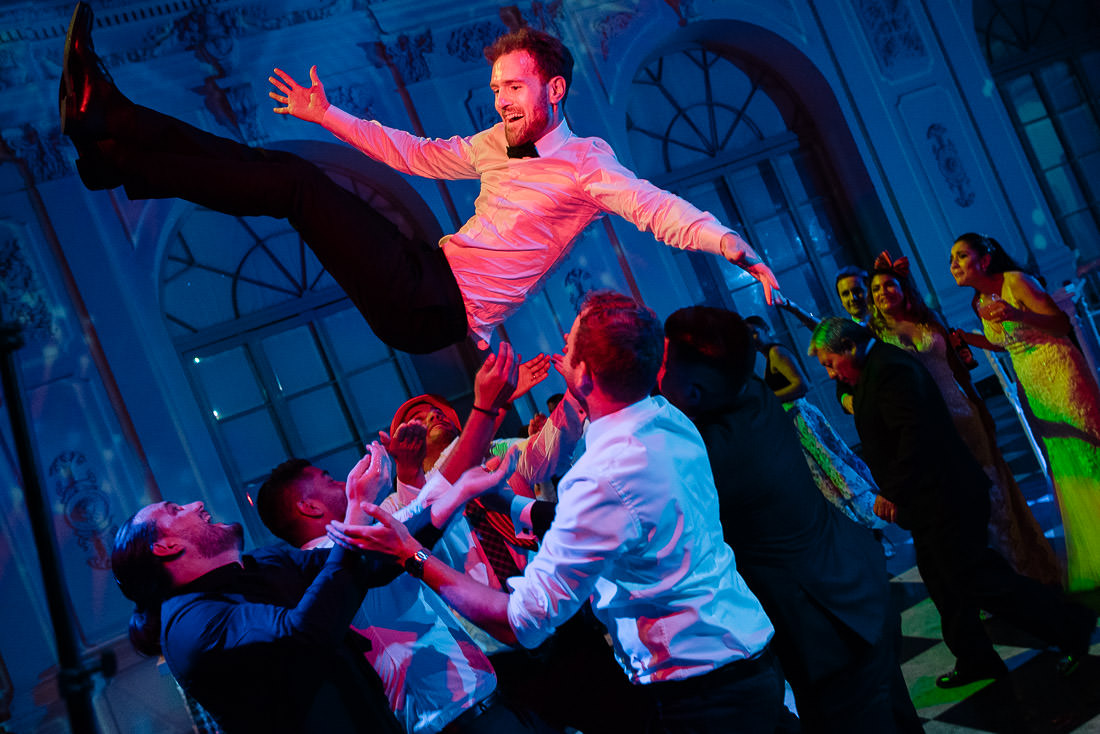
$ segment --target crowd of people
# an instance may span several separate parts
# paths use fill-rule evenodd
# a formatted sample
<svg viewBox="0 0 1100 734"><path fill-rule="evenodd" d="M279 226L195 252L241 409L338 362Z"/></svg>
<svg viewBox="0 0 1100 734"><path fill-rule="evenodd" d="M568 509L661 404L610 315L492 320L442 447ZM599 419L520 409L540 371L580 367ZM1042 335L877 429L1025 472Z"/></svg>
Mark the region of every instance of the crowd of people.
<svg viewBox="0 0 1100 734"><path fill-rule="evenodd" d="M633 175L600 139L576 137L563 119L573 57L556 38L522 27L486 48L499 124L473 136L431 141L352 116L329 104L315 66L306 87L278 68L270 79L277 112L320 125L367 155L408 174L481 180L474 216L439 245L409 240L378 213L299 156L243 146L131 102L115 86L91 44L91 8L78 2L67 36L60 93L62 129L77 148L80 179L91 189L123 187L130 198L179 197L225 213L285 218L296 228L382 340L407 352L428 352L472 337L485 354L465 421L445 398L427 393L396 406L391 425L342 482L302 458L275 466L257 494L256 510L281 545L244 554L241 526L215 522L201 503L158 502L140 509L118 532L111 561L122 592L136 604L129 632L137 650L162 656L179 684L225 731L562 732L910 732L923 730L899 667L900 617L889 596L881 529L891 522L911 532L920 570L957 663L936 681L945 689L1008 673L980 624L987 609L1063 650L1058 674L1071 674L1089 648L1097 613L1064 595L1100 587L1100 393L1069 336L1069 323L1034 279L1013 265L993 239L963 234L952 249L951 270L960 286L970 286L987 334L964 336L972 347L1009 350L1049 459L1068 540L1067 580L997 449L992 423L943 323L918 296L903 258L880 257L870 275L854 267L837 273L837 295L849 317L818 320L779 295L775 277L744 239L683 200ZM786 307L812 329L809 350L837 383L836 398L853 417L863 448L858 457L806 397L808 379L795 354L773 337L770 320L703 305L679 309L662 324L651 309L622 294L595 290L583 300L560 355L523 362L506 342L490 348L494 331L563 258L582 229L603 211L618 214L672 246L720 255L760 281L767 303ZM508 404L548 374L551 362L568 389L532 419L523 440L495 439Z"/></svg>

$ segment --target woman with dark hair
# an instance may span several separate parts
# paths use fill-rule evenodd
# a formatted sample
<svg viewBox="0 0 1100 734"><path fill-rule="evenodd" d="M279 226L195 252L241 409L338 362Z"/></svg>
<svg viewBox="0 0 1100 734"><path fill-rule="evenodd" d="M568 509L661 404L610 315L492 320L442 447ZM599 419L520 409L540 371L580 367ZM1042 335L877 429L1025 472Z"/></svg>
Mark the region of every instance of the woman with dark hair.
<svg viewBox="0 0 1100 734"><path fill-rule="evenodd" d="M791 352L775 340L767 322L759 316L748 316L745 321L752 331L756 350L765 357L764 381L774 393L794 422L806 460L816 485L826 498L852 520L872 530L880 530L887 524L873 513L877 489L869 469L836 432L819 409L804 397L808 391L808 379Z"/></svg>
<svg viewBox="0 0 1100 734"><path fill-rule="evenodd" d="M1100 588L1100 390L1084 356L1071 340L1072 323L1035 278L1025 273L993 238L969 232L958 237L951 250L950 270L958 285L975 289L972 306L983 323L985 336L965 335L970 345L988 349L1007 350L1026 400L1029 423L1044 448L1062 518L1067 549L1067 590L1077 592Z"/></svg>
<svg viewBox="0 0 1100 734"><path fill-rule="evenodd" d="M877 338L913 353L932 375L947 405L957 431L992 482L990 528L993 544L1010 562L1016 571L1044 583L1060 584L1061 572L1052 547L1044 536L997 445L993 420L972 382L968 369L952 346L948 329L940 317L928 307L917 291L909 273L908 259L902 256L894 260L884 251L875 261L871 277L870 294L870 325Z"/></svg>

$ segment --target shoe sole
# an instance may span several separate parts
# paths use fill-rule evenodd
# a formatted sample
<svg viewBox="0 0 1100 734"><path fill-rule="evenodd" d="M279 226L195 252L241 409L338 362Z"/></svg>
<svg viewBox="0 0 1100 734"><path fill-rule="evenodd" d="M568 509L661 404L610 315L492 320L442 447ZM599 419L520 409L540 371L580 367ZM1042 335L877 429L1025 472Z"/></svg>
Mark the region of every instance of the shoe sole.
<svg viewBox="0 0 1100 734"><path fill-rule="evenodd" d="M62 86L64 93L59 103L62 133L68 136L71 132L66 113L67 106L74 97L74 87L72 77L69 72L70 64L70 58L73 47L73 36L78 27L78 22L83 16L87 16L86 26L90 27L94 17L93 12L88 4L83 2L78 2L73 12L67 31L63 58L62 75Z"/></svg>

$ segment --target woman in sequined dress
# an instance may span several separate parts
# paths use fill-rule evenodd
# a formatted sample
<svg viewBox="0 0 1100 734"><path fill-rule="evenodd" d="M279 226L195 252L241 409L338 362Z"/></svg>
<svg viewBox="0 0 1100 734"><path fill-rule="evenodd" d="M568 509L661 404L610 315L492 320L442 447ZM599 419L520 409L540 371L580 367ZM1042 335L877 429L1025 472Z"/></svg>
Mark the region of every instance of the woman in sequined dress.
<svg viewBox="0 0 1100 734"><path fill-rule="evenodd" d="M958 285L974 288L973 308L982 321L985 336L967 335L967 340L973 347L1008 350L1017 379L1025 394L1029 423L1044 448L1063 522L1067 551L1067 589L1072 592L1086 592L1100 588L1100 390L1082 352L1070 339L1071 321L1036 280L1014 263L994 239L969 232L956 239L951 251L951 272Z"/></svg>
<svg viewBox="0 0 1100 734"><path fill-rule="evenodd" d="M916 290L909 273L908 259L902 256L893 261L885 251L876 259L871 275L869 300L870 326L876 337L914 354L931 374L940 390L958 432L993 484L990 489L990 533L993 544L1018 572L1043 583L1057 585L1061 583L1062 573L1053 549L1028 506L1010 468L998 448L993 420L973 384L968 370L951 345L947 326L925 303Z"/></svg>

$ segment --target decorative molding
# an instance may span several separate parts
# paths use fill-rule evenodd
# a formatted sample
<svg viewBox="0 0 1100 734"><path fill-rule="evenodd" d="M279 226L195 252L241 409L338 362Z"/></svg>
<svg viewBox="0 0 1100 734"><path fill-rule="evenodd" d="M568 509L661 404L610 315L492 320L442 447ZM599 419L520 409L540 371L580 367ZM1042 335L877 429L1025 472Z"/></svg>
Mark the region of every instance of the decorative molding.
<svg viewBox="0 0 1100 734"><path fill-rule="evenodd" d="M485 93L484 87L479 86L468 91L464 104L475 131L479 131L487 129L501 120L493 104Z"/></svg>
<svg viewBox="0 0 1100 734"><path fill-rule="evenodd" d="M358 117L365 119L377 119L378 115L372 87L364 84L351 86L326 87L326 95L332 104Z"/></svg>
<svg viewBox="0 0 1100 734"><path fill-rule="evenodd" d="M59 127L52 128L43 136L32 123L25 123L17 128L6 130L2 137L4 143L16 158L26 163L35 182L42 183L66 177L73 172L62 153L63 143Z"/></svg>
<svg viewBox="0 0 1100 734"><path fill-rule="evenodd" d="M940 171L948 185L955 194L955 203L965 209L974 203L976 197L961 158L953 141L948 135L947 129L943 124L936 123L929 126L926 136L931 142L931 148L938 165Z"/></svg>
<svg viewBox="0 0 1100 734"><path fill-rule="evenodd" d="M928 62L927 50L909 10L907 0L853 0L856 13L875 55L882 73L889 78L896 79L910 74Z"/></svg>
<svg viewBox="0 0 1100 734"><path fill-rule="evenodd" d="M625 11L605 16L596 22L594 29L597 36L601 56L604 61L609 60L611 42L626 31L637 16L635 11Z"/></svg>
<svg viewBox="0 0 1100 734"><path fill-rule="evenodd" d="M99 487L97 478L83 453L76 451L64 451L56 456L49 466L48 475L53 491L63 504L65 512L64 519L72 530L80 547L87 552L86 562L91 568L103 570L110 569L110 544L119 526L113 522L110 499Z"/></svg>
<svg viewBox="0 0 1100 734"><path fill-rule="evenodd" d="M469 63L484 58L483 51L504 29L500 23L492 21L486 21L460 27L451 32L446 45L446 50L449 55L463 62Z"/></svg>
<svg viewBox="0 0 1100 734"><path fill-rule="evenodd" d="M431 70L426 57L434 48L432 33L430 29L414 37L404 34L400 35L394 43L384 45L386 55L391 63L395 66L405 84L411 84L431 78Z"/></svg>
<svg viewBox="0 0 1100 734"><path fill-rule="evenodd" d="M54 318L55 310L48 298L40 280L24 250L24 234L21 229L9 223L0 222L0 319L17 322L23 329L24 338L28 341L33 340L48 341L59 337L60 329Z"/></svg>

